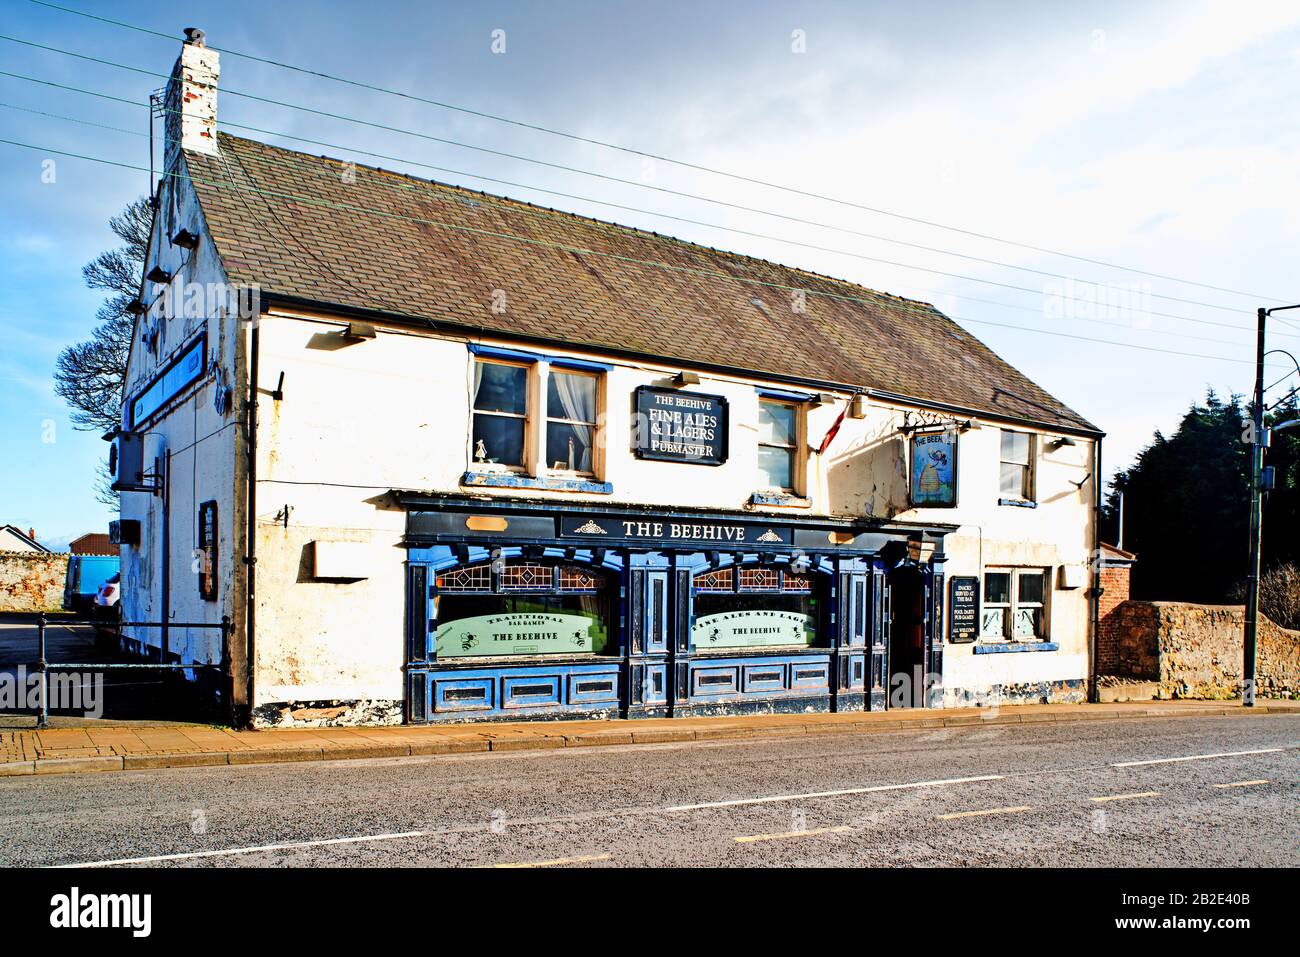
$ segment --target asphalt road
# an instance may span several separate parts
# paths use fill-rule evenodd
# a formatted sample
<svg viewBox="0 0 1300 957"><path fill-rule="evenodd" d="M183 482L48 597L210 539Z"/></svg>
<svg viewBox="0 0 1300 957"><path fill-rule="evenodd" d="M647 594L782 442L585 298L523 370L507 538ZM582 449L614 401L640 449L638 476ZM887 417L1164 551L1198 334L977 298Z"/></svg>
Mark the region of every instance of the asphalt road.
<svg viewBox="0 0 1300 957"><path fill-rule="evenodd" d="M0 779L0 866L117 862L117 866L547 865L642 866L1121 865L1295 866L1300 864L1300 715L1250 717L1137 719L724 741L688 744Z"/></svg>

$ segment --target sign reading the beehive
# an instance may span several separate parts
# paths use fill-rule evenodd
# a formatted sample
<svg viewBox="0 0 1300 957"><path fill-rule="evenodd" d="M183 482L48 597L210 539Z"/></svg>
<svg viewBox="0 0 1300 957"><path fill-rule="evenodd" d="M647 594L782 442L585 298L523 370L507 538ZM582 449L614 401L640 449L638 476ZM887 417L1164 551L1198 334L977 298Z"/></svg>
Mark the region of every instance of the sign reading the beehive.
<svg viewBox="0 0 1300 957"><path fill-rule="evenodd" d="M910 462L910 501L914 507L955 507L957 503L957 469L958 433L954 430L918 433L912 435Z"/></svg>

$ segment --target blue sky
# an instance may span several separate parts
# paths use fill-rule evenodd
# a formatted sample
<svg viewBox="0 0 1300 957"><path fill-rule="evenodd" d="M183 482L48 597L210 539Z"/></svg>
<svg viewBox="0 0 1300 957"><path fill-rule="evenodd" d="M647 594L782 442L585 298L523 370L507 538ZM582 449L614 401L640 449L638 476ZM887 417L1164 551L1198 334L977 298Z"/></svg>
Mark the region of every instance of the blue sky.
<svg viewBox="0 0 1300 957"><path fill-rule="evenodd" d="M890 4L854 3L384 3L355 4L77 2L65 4L168 33L177 40L147 36L19 0L3 0L2 33L165 74L175 59L182 27L201 26L212 44L982 233L1248 293L1231 294L1082 262L761 187L298 74L227 55L223 63L219 119L340 144L330 149L236 129L242 135L389 166L778 260L938 304L1015 365L1107 431L1107 472L1130 461L1155 429L1169 430L1206 388L1241 393L1251 388L1254 307L1300 300L1293 262L1300 231L1300 7L1292 3ZM89 333L99 297L81 284L80 266L113 242L107 218L148 188L148 174L57 156L55 183L41 181L47 153L0 145L0 443L0 522L30 527L54 545L105 524L110 515L93 498L94 471L107 448L97 435L73 430L50 373L60 347ZM133 136L0 107L0 138L147 167L147 110L0 76L0 102L134 130ZM885 237L1021 267L1022 271L683 199L256 102L228 91L250 93ZM143 103L164 80L0 41L0 68ZM989 321L1207 356L1191 358L1000 328ZM349 146L460 170L456 175L359 156ZM491 176L587 197L572 201L461 175ZM1277 346L1300 348L1300 311L1290 327L1277 323ZM762 233L857 254L814 251L717 227ZM1090 310L1091 282L1117 286L1107 307ZM864 255L972 278L962 279L864 260ZM687 225L655 213L692 218L712 225ZM640 213L611 209L593 200L639 207ZM1270 378L1283 376L1290 364L1280 357ZM505 52L492 50L497 30L504 31ZM1022 269L1067 275L1077 284Z"/></svg>

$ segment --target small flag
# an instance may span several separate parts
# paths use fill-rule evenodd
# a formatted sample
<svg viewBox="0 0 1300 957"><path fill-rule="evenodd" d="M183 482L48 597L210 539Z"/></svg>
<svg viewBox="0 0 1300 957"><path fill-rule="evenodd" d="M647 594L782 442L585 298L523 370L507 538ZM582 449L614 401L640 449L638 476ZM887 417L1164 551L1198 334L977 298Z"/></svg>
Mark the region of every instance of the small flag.
<svg viewBox="0 0 1300 957"><path fill-rule="evenodd" d="M853 399L851 396L847 401L845 406L842 410L816 450L819 455L824 453L836 436L844 419L852 404Z"/></svg>

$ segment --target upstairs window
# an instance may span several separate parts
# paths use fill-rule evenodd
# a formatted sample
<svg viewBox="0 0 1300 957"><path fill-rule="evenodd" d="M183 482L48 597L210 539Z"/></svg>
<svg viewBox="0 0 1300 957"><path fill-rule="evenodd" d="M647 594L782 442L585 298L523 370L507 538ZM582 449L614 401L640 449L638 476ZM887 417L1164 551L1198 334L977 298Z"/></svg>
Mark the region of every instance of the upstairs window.
<svg viewBox="0 0 1300 957"><path fill-rule="evenodd" d="M546 464L552 470L590 475L594 473L593 454L597 423L598 378L594 373L550 370L547 387Z"/></svg>
<svg viewBox="0 0 1300 957"><path fill-rule="evenodd" d="M494 361L476 360L474 366L472 447L474 462L478 464L498 465L521 470L526 464L528 421L528 384L529 370L527 366Z"/></svg>
<svg viewBox="0 0 1300 957"><path fill-rule="evenodd" d="M796 404L766 399L759 399L758 462L763 487L792 493L796 492L795 479L795 469L798 458L798 444L799 411Z"/></svg>
<svg viewBox="0 0 1300 957"><path fill-rule="evenodd" d="M1000 470L1000 499L1015 501L1031 501L1033 497L1033 466L1034 438L1031 434L1005 430L1001 430Z"/></svg>

